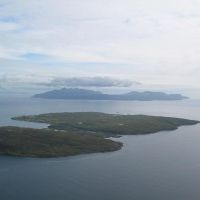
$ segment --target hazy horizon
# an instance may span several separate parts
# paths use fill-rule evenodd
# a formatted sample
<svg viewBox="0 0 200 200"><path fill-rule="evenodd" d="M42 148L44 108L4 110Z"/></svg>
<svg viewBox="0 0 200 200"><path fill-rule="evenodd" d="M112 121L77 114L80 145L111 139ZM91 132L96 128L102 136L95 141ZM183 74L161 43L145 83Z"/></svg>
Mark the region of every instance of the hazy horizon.
<svg viewBox="0 0 200 200"><path fill-rule="evenodd" d="M74 85L69 81L76 79L76 86L88 88L96 88L102 91L129 91L133 90L140 91L150 90L177 93L181 93L192 98L199 98L200 80L199 36L200 32L200 16L199 12L200 2L195 0L171 1L154 0L150 2L146 0L137 1L127 0L112 0L108 1L100 0L76 0L72 1L60 0L40 0L30 1L20 0L16 1L8 0L1 0L0 6L0 93L16 91L19 93L33 91L45 91L52 88L69 87ZM102 82L110 82L106 85L102 85ZM83 80L87 80L87 85Z"/></svg>

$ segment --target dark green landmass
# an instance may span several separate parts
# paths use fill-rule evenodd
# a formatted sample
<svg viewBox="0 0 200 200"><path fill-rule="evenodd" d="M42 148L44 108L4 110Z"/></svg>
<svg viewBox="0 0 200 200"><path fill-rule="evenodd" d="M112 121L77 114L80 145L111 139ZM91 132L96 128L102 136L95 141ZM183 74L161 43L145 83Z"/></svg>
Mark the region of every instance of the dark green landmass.
<svg viewBox="0 0 200 200"><path fill-rule="evenodd" d="M84 132L89 133L96 133L103 134L107 136L114 135L131 135L146 134L153 133L165 130L173 130L177 128L182 125L192 125L198 123L198 121L177 118L165 117L154 116L138 115L123 115L109 114L93 112L77 112L73 113L54 113L37 115L29 116L24 116L12 118L16 120L21 120L25 121L34 122L48 123L50 129L74 131L84 133Z"/></svg>
<svg viewBox="0 0 200 200"><path fill-rule="evenodd" d="M159 131L176 129L182 125L191 125L199 123L198 121L175 118L138 115L123 115L109 114L90 112L79 112L75 113L54 113L29 116L16 117L12 119L34 122L49 123L49 130L41 129L34 129L11 127L0 127L0 154L8 155L23 156L51 157L75 155L86 153L105 152L118 150L122 147L122 143L121 143L104 138L110 136L130 135L147 134L154 133Z"/></svg>
<svg viewBox="0 0 200 200"><path fill-rule="evenodd" d="M122 147L122 143L113 141L99 136L86 134L79 134L74 132L60 131L56 131L40 129L21 128L15 127L0 127L0 154L3 155L21 156L34 157L50 157L67 156L80 154L87 153L106 152L118 150Z"/></svg>

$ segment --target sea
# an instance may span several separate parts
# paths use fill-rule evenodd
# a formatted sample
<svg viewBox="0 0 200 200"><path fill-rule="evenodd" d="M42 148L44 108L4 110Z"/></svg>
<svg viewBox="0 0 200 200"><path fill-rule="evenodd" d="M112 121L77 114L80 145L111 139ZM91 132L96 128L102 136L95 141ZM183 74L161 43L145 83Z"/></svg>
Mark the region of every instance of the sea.
<svg viewBox="0 0 200 200"><path fill-rule="evenodd" d="M0 156L0 199L5 200L200 200L200 124L191 126L183 126L174 131L163 131L155 134L131 136L125 136L113 139L124 143L124 147L120 150L116 152L88 154L76 156L57 158L24 158L18 157ZM87 112L85 111L126 114L143 114L157 116L166 116L200 120L200 100L164 101L80 101L36 99L27 97L0 97L0 126L15 126L35 128L46 128L47 124L23 122L10 119L16 116L60 112Z"/></svg>

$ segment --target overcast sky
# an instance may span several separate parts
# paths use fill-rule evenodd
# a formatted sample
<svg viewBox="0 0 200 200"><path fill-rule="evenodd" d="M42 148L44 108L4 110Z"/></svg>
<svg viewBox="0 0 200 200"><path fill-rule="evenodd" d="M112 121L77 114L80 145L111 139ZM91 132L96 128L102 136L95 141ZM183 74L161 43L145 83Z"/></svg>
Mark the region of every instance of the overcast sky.
<svg viewBox="0 0 200 200"><path fill-rule="evenodd" d="M85 76L90 81L96 77L102 81L102 78L123 82L120 86L128 86L127 82L132 81L134 89L149 88L160 90L165 89L172 90L177 89L193 90L198 91L200 85L200 0L105 0L0 0L0 87L3 88L26 84L51 83L58 79L67 81L76 78L80 78L81 82Z"/></svg>

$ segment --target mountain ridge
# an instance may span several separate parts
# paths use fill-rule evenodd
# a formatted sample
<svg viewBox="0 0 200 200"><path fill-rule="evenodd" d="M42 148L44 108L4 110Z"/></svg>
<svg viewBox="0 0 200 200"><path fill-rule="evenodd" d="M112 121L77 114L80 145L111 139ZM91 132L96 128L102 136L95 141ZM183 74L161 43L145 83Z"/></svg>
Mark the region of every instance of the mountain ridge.
<svg viewBox="0 0 200 200"><path fill-rule="evenodd" d="M132 91L127 93L121 94L108 94L98 91L76 88L61 88L63 89L54 90L34 95L33 98L39 98L54 99L58 99L85 100L128 100L135 101L133 100L143 101L164 100L181 100L189 98L179 94L169 94L162 92L158 92L146 91L142 92Z"/></svg>

